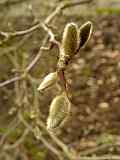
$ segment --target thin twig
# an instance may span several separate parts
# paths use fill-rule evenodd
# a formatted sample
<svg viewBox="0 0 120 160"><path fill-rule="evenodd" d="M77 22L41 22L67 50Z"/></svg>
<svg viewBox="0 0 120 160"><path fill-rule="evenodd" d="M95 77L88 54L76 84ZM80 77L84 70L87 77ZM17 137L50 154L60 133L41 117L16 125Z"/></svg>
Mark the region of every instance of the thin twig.
<svg viewBox="0 0 120 160"><path fill-rule="evenodd" d="M89 157L91 156L85 157L80 157L75 160L120 160L120 156L114 155L106 155L104 156L97 156Z"/></svg>
<svg viewBox="0 0 120 160"><path fill-rule="evenodd" d="M5 150L9 150L17 148L25 139L29 132L29 130L30 129L26 128L21 137L17 140L16 141L15 143L11 145L6 145L6 143L4 147L3 147Z"/></svg>
<svg viewBox="0 0 120 160"><path fill-rule="evenodd" d="M61 155L59 151L55 148L48 142L45 140L41 133L40 132L39 137L40 141L51 151L56 155L57 155L60 160L63 160ZM31 131L35 136L34 130L34 128L29 124L28 123L23 117L21 113L19 113L19 118L21 122L25 125L25 127L29 129L29 131ZM35 137L35 138L36 138L37 137ZM38 141L38 138L37 139Z"/></svg>
<svg viewBox="0 0 120 160"><path fill-rule="evenodd" d="M87 1L83 0L85 1L76 1L72 2L74 1L71 2L67 1L69 2L65 2L58 5L58 7L56 7L56 9L45 19L44 24L46 24L46 25L50 23L56 16L58 14L63 10L67 8L73 7L75 6L84 4L92 2L94 0L85 0ZM39 22L36 22L38 23L34 25L28 29L22 31L10 32L6 32L0 31L0 35L4 37L4 40L0 43L3 43L9 40L10 38L19 36L23 36L32 32L40 28L41 27L43 27L43 23Z"/></svg>
<svg viewBox="0 0 120 160"><path fill-rule="evenodd" d="M85 1L76 1L72 2L74 1L70 2L68 2L70 1L66 2L59 4L56 8L45 20L42 24L42 27L47 31L50 36L52 36L51 39L54 40L54 36L52 32L47 28L47 26L60 12L65 9L70 7L83 4L92 2L92 0L85 0L87 1L83 0ZM47 40L46 42L46 36L45 39L44 39L42 44L38 53L31 63L30 63L26 69L27 72L29 72L35 65L38 61L42 54L42 47L46 44ZM43 25L44 24L46 25Z"/></svg>
<svg viewBox="0 0 120 160"><path fill-rule="evenodd" d="M2 7L7 7L19 4L20 3L22 3L29 0L14 0L16 1L4 0L6 1L2 1L0 4L0 7L4 8Z"/></svg>
<svg viewBox="0 0 120 160"><path fill-rule="evenodd" d="M81 1L72 1L64 2L60 3L52 13L45 19L44 24L49 24L56 16L58 14L63 10L67 8L73 7L78 5L82 5L88 3L90 3L94 0L85 0ZM4 38L4 42L8 41L10 39L8 38L19 36L23 36L32 32L40 28L41 26L41 22L36 22L38 23L34 25L28 29L22 31L10 32L6 32L0 31L0 36L1 34Z"/></svg>
<svg viewBox="0 0 120 160"><path fill-rule="evenodd" d="M59 7L55 7L57 8L46 18L44 22L45 24L49 24L56 16L57 15L63 10L67 8L72 7L79 5L82 5L88 3L90 3L94 0L84 0L80 1L72 1L62 2L62 3L57 6Z"/></svg>
<svg viewBox="0 0 120 160"><path fill-rule="evenodd" d="M2 146L7 136L12 132L14 131L12 130L16 130L15 129L20 123L20 122L17 118L16 116L13 121L12 121L8 127L8 128L5 134L1 137L0 142L0 148Z"/></svg>
<svg viewBox="0 0 120 160"><path fill-rule="evenodd" d="M64 9L77 6L77 5L81 5L86 4L93 2L93 0L85 0L81 1L77 0L79 1L74 1L70 2L70 1L64 3L63 7L60 9Z"/></svg>
<svg viewBox="0 0 120 160"><path fill-rule="evenodd" d="M4 36L4 38L2 42L1 43L2 45L5 41L6 43L10 38L19 36L23 36L32 32L35 31L41 27L41 23L39 21L38 23L28 29L22 31L10 32L6 32L0 31L0 35Z"/></svg>
<svg viewBox="0 0 120 160"><path fill-rule="evenodd" d="M36 56L35 57L29 64L26 68L25 71L28 72L33 68L40 58L42 54L42 50L43 51L41 48L41 46ZM46 45L44 44L46 44L48 39L48 35L43 39L42 46L42 47Z"/></svg>
<svg viewBox="0 0 120 160"><path fill-rule="evenodd" d="M57 15L63 10L70 7L84 4L92 2L94 0L85 0L81 1L73 1L63 2L57 6L55 10L47 17L43 23L39 22L35 25L30 28L23 31L13 32L14 33L4 32L0 31L0 33L3 37L4 35L4 41L8 41L9 39L9 38L17 36L22 36L30 33L36 30L41 27L47 31L50 36L52 36L51 39L54 39L53 35L54 36L50 30L51 29L47 29L47 26L56 16ZM48 38L48 36L44 36L46 37L44 38L41 46L38 52L38 53L32 61L32 63L31 61L27 67L26 66L25 72L29 72L36 64L40 58L42 54L43 48L47 42ZM22 76L18 76L0 83L0 87L2 87L14 82L17 81L21 80L23 78ZM46 25L43 25L44 24Z"/></svg>
<svg viewBox="0 0 120 160"><path fill-rule="evenodd" d="M60 44L55 38L55 36L51 29L45 24L43 23L42 25L43 29L47 32L50 37L50 40L49 41L57 45L58 47L59 48L60 48Z"/></svg>
<svg viewBox="0 0 120 160"><path fill-rule="evenodd" d="M17 76L13 78L12 78L0 83L0 88L5 86L16 81L22 80L23 78L23 76Z"/></svg>
<svg viewBox="0 0 120 160"><path fill-rule="evenodd" d="M120 156L115 155L111 155L97 156L78 156L80 157L76 156L73 156L71 152L67 150L67 157L72 160L120 160ZM48 132L49 134L59 147L64 147L62 148L60 148L64 150L64 153L66 153L66 150L64 149L63 148L66 148L65 146L67 145L64 144L59 140L58 139L55 135L51 134L49 133L51 132ZM23 117L22 118L20 114L20 119L23 123L30 131L34 133L34 130L31 125L29 125ZM45 146L47 146L47 148L53 151L51 147L51 144L50 144L43 138L41 132L39 135L40 140L42 141ZM38 123L41 124L40 127L41 125L44 129L45 127L42 123ZM55 153L56 155L56 152L56 151L52 153ZM53 149L57 150L55 148ZM69 153L69 157L68 155Z"/></svg>
<svg viewBox="0 0 120 160"><path fill-rule="evenodd" d="M40 58L43 52L43 49L46 44L49 37L50 35L50 42L58 46L59 49L60 43L57 41L56 41L55 37L51 30L47 27L48 26L43 23L42 26L45 31L47 31L47 34L43 40L42 44L36 56L35 57L27 67L25 70L27 73L34 67Z"/></svg>
<svg viewBox="0 0 120 160"><path fill-rule="evenodd" d="M59 139L58 139L56 135L52 133L47 130L45 125L44 124L41 120L37 120L37 124L44 129L56 144L62 149L64 153L70 160L75 158L66 145Z"/></svg>
<svg viewBox="0 0 120 160"><path fill-rule="evenodd" d="M104 150L107 148L115 146L120 146L120 144L116 142L112 143L110 143L101 145L91 149L84 151L80 153L80 156L89 155L96 153L99 151Z"/></svg>

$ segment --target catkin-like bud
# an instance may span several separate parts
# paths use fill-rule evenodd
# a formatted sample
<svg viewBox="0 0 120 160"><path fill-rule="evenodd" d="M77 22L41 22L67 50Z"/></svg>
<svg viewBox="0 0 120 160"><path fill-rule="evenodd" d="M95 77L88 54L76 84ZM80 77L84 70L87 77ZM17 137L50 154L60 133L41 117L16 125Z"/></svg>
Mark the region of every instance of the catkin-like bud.
<svg viewBox="0 0 120 160"><path fill-rule="evenodd" d="M61 54L66 55L70 57L74 56L75 53L79 45L79 37L78 28L76 24L74 23L70 23L68 24L67 24L64 30L63 35L62 43Z"/></svg>
<svg viewBox="0 0 120 160"><path fill-rule="evenodd" d="M84 47L87 43L91 36L93 28L92 22L89 21L87 22L80 27L79 32L79 38L80 40L79 49Z"/></svg>
<svg viewBox="0 0 120 160"><path fill-rule="evenodd" d="M67 119L70 112L70 103L66 95L65 94L61 94L63 95L60 95L54 98L50 106L49 115L47 121L47 129L51 130L51 131L57 128L58 128L63 125L66 120Z"/></svg>
<svg viewBox="0 0 120 160"><path fill-rule="evenodd" d="M47 88L56 83L57 79L57 72L52 72L54 73L49 73L43 80L40 85L39 84L38 90L41 91Z"/></svg>

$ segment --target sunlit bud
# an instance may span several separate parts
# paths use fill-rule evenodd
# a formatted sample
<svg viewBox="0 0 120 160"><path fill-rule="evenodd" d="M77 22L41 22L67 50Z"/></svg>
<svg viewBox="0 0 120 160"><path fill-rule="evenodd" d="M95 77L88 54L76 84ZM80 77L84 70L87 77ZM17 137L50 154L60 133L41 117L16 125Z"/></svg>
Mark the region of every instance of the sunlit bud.
<svg viewBox="0 0 120 160"><path fill-rule="evenodd" d="M79 49L83 47L87 44L88 41L91 36L93 29L93 27L92 22L89 21L87 22L80 27L79 34L80 44L79 45Z"/></svg>
<svg viewBox="0 0 120 160"><path fill-rule="evenodd" d="M66 25L63 33L62 46L61 50L61 54L67 55L70 56L70 57L74 55L78 47L79 43L79 37L78 28L76 24L74 23L70 23Z"/></svg>
<svg viewBox="0 0 120 160"><path fill-rule="evenodd" d="M47 129L51 130L51 131L62 126L68 117L70 112L70 103L66 95L63 92L63 94L54 98L50 106L49 115L47 121Z"/></svg>
<svg viewBox="0 0 120 160"><path fill-rule="evenodd" d="M39 84L38 90L41 91L51 86L56 83L57 79L57 72L52 72L54 73L49 73L43 80L40 85Z"/></svg>

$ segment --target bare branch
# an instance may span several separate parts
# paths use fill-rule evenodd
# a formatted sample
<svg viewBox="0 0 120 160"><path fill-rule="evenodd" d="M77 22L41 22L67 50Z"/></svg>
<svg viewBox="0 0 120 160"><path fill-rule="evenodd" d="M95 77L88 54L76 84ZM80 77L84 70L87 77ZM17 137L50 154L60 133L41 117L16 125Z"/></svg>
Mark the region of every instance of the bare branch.
<svg viewBox="0 0 120 160"><path fill-rule="evenodd" d="M64 9L77 6L77 5L81 5L86 4L93 2L93 0L85 0L81 1L77 0L79 1L74 1L70 2L70 1L64 3L63 7L60 9Z"/></svg>
<svg viewBox="0 0 120 160"><path fill-rule="evenodd" d="M26 0L16 0L12 1L6 0L0 3L0 7L2 7L2 8L7 6L7 7L19 4L19 3L23 3L24 1L28 1Z"/></svg>
<svg viewBox="0 0 120 160"><path fill-rule="evenodd" d="M119 141L117 143L117 139L116 141L115 139L113 143L109 143L98 146L97 146L94 148L84 151L80 153L80 156L89 155L96 153L99 151L104 150L107 148L113 147L116 146L120 146L120 143L118 143Z"/></svg>
<svg viewBox="0 0 120 160"><path fill-rule="evenodd" d="M56 16L58 14L63 10L67 8L73 7L78 5L82 5L88 3L90 3L94 0L85 0L81 1L73 1L63 2L57 6L55 10L45 19L44 24L46 24L46 25L50 23ZM0 35L4 37L4 39L1 43L8 41L10 38L18 36L23 36L32 32L40 28L41 26L42 24L43 27L43 24L40 23L42 22L38 22L38 23L34 25L28 29L22 31L10 32L6 32L0 31Z"/></svg>
<svg viewBox="0 0 120 160"><path fill-rule="evenodd" d="M13 121L12 121L8 127L8 128L5 134L1 137L0 142L0 148L2 146L7 136L12 132L13 132L13 131L20 123L20 122L17 118L16 116Z"/></svg>
<svg viewBox="0 0 120 160"><path fill-rule="evenodd" d="M85 0L87 1L83 0L85 1L76 1L72 2L74 1L70 2L68 2L70 1L66 2L59 4L53 12L45 19L44 23L42 23L42 27L46 30L51 37L51 40L54 40L54 35L47 26L57 15L58 14L63 10L70 7L83 4L92 2L92 0ZM42 48L46 43L47 41L45 36L45 39L44 39L40 49L38 53L31 63L30 63L26 69L27 72L29 72L34 66L37 62L41 56L42 54ZM55 41L58 45L59 47L59 43L56 41Z"/></svg>
<svg viewBox="0 0 120 160"><path fill-rule="evenodd" d="M29 64L25 70L27 71L25 72L29 72L34 66L38 61L40 58L42 54L42 50L43 51L41 48L41 46L36 56L35 57ZM42 47L45 46L46 42L47 44L48 36L47 36L43 39L42 46Z"/></svg>
<svg viewBox="0 0 120 160"><path fill-rule="evenodd" d="M3 148L6 150L14 149L20 145L25 139L29 132L29 130L30 129L26 128L21 137L17 140L16 141L14 144L10 145L6 144L8 145L5 144Z"/></svg>
<svg viewBox="0 0 120 160"><path fill-rule="evenodd" d="M55 38L55 36L51 29L45 24L43 23L42 25L43 29L47 32L50 37L50 40L49 41L54 44L58 46L58 48L60 48L60 44Z"/></svg>
<svg viewBox="0 0 120 160"><path fill-rule="evenodd" d="M47 24L51 22L56 16L58 14L63 10L67 8L72 7L79 5L82 5L88 3L90 3L94 0L84 0L80 1L72 1L62 2L62 3L57 6L59 7L55 7L57 8L45 19L44 23Z"/></svg>
<svg viewBox="0 0 120 160"><path fill-rule="evenodd" d="M43 50L45 50L44 47L46 45L48 38L48 36L49 34L50 38L50 42L58 46L59 49L60 44L55 38L54 34L53 33L47 26L47 24L46 26L43 22L42 26L45 31L47 31L48 34L48 35L46 35L44 39L43 40L42 44L39 50L37 55L36 56L32 61L27 67L25 70L27 71L25 72L29 72L34 66L38 61L40 58L42 54Z"/></svg>
<svg viewBox="0 0 120 160"><path fill-rule="evenodd" d="M32 27L28 29L27 30L10 33L8 32L2 32L1 30L0 34L5 37L3 41L4 42L8 41L9 39L9 38L18 36L22 36L32 32L39 28L39 27L43 27L43 29L45 29L48 33L48 35L52 38L49 38L58 45L59 45L59 42L56 41L54 37L54 35L51 31L47 26L61 11L65 9L73 6L73 7L75 6L84 4L92 2L94 0L84 0L82 1L73 1L63 2L57 6L55 10L47 17L43 23L38 22L37 24ZM46 42L47 44L48 36L44 36L46 37L44 38L41 46L38 53L35 57L30 63L25 70L25 72L28 72L33 68L40 58L42 54L43 49L41 49L45 46ZM21 75L20 77L15 77L11 79L4 82L0 83L0 87L2 87L9 84L22 79Z"/></svg>
<svg viewBox="0 0 120 160"><path fill-rule="evenodd" d="M47 143L47 139L46 141L40 132L39 137L40 141L51 151L56 155L57 155L60 160L63 160L61 155L59 151L55 148L53 147L55 146L51 146L53 145L48 142ZM29 129L29 131L31 131L34 135L34 128L29 124L28 123L23 117L21 113L19 113L19 118L21 122L25 125L25 127ZM36 138L36 137L35 136L35 138ZM38 138L37 139L38 141Z"/></svg>
<svg viewBox="0 0 120 160"><path fill-rule="evenodd" d="M13 78L12 78L0 83L0 88L5 86L16 81L22 80L23 78L23 76L18 76Z"/></svg>
<svg viewBox="0 0 120 160"><path fill-rule="evenodd" d="M32 32L35 31L41 27L41 23L39 21L38 23L34 25L28 29L22 31L10 32L6 32L0 31L0 35L4 37L3 39L4 40L0 42L2 45L5 41L6 43L10 38L19 36L23 36Z"/></svg>
<svg viewBox="0 0 120 160"><path fill-rule="evenodd" d="M106 155L104 156L93 156L95 157L91 156L93 157L87 156L89 157L83 157L85 156L77 158L77 160L120 160L120 156L114 155Z"/></svg>
<svg viewBox="0 0 120 160"><path fill-rule="evenodd" d="M73 155L71 151L69 150L68 149L66 145L61 141L53 134L52 134L48 131L46 129L46 128L42 121L38 121L39 126L43 128L43 129L47 131L48 135L49 134L52 139L63 151L67 157L71 160L119 160L120 158L120 156L115 155L111 155L107 154L109 155L99 156L85 156L85 154L83 155L80 154L80 156L77 156ZM20 114L20 118L23 123L26 127L30 129L30 131L34 133L34 130L31 125L30 125L26 122L27 121L23 119L23 116L22 118ZM41 141L42 141L45 146L47 146L48 149L52 149L53 148L49 148L50 146L50 145L44 138L43 136L42 138L42 134L39 134L39 137Z"/></svg>
<svg viewBox="0 0 120 160"><path fill-rule="evenodd" d="M75 158L68 148L61 140L57 138L57 136L47 130L45 125L44 124L41 120L38 120L37 123L40 127L44 129L56 144L62 149L66 156L70 159L74 159Z"/></svg>

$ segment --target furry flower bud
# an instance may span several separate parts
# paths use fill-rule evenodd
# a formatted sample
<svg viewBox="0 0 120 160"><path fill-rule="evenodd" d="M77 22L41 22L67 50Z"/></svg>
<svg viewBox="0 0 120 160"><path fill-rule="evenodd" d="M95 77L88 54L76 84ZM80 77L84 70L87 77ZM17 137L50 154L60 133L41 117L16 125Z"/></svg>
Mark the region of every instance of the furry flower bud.
<svg viewBox="0 0 120 160"><path fill-rule="evenodd" d="M74 55L78 47L79 43L79 39L78 28L76 24L74 23L70 23L68 24L67 24L64 30L63 34L62 45L61 54L66 55L70 57Z"/></svg>
<svg viewBox="0 0 120 160"><path fill-rule="evenodd" d="M80 44L79 45L79 49L84 47L87 43L89 39L91 36L93 28L92 22L89 21L87 22L80 27L79 34Z"/></svg>
<svg viewBox="0 0 120 160"><path fill-rule="evenodd" d="M41 91L47 88L56 83L57 79L57 72L52 72L54 73L49 73L43 80L40 85L39 84L38 90Z"/></svg>
<svg viewBox="0 0 120 160"><path fill-rule="evenodd" d="M47 129L52 130L56 129L57 128L58 128L63 125L66 120L67 119L70 112L70 103L66 95L65 94L61 94L63 95L60 95L54 98L50 106L49 115L47 121Z"/></svg>

